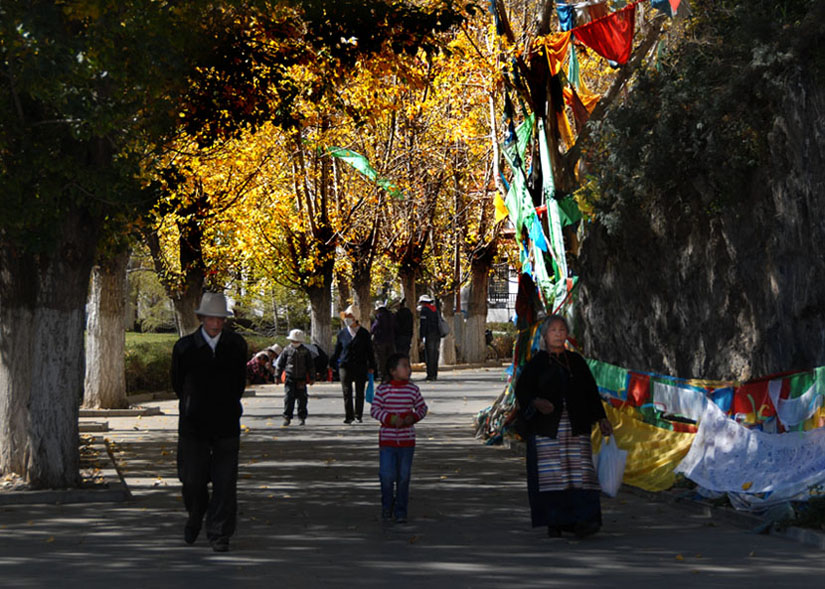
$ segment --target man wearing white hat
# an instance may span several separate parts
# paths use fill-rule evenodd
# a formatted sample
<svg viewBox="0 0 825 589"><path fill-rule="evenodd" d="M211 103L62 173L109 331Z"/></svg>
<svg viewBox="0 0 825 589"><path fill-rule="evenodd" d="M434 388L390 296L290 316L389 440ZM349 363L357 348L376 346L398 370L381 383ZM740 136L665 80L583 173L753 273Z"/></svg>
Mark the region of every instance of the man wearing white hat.
<svg viewBox="0 0 825 589"><path fill-rule="evenodd" d="M178 476L182 483L182 495L189 515L183 533L187 544L194 544L206 515L206 534L215 552L226 552L229 548L229 539L235 531L237 515L237 476L240 433L241 399L245 387L247 344L241 336L223 326L230 315L224 294L207 292L203 296L196 313L203 324L197 331L178 340L174 347L172 362L172 383L179 400ZM211 480L212 494L210 499L208 485Z"/></svg>
<svg viewBox="0 0 825 589"><path fill-rule="evenodd" d="M330 361L330 367L338 369L343 392L345 415L344 423L350 424L354 422L361 423L365 399L365 387L370 374L375 372L376 364L370 332L359 324L360 311L356 305L350 305L340 314L346 326L337 333L336 346Z"/></svg>
<svg viewBox="0 0 825 589"><path fill-rule="evenodd" d="M287 337L291 344L278 356L275 367L276 377L276 382L281 380L281 375L285 373L284 421L283 426L289 426L293 417L296 399L298 403L298 415L301 425L305 425L307 414L308 396L307 385L312 384L314 372L314 361L310 350L304 345L305 341L304 332L298 329L292 329Z"/></svg>

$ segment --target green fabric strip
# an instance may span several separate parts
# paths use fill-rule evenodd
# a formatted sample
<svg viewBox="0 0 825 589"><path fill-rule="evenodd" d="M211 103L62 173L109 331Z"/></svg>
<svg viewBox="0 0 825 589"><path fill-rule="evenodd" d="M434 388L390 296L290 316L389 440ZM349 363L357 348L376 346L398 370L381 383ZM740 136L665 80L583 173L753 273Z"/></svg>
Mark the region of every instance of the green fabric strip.
<svg viewBox="0 0 825 589"><path fill-rule="evenodd" d="M617 397L621 399L626 399L627 393L627 385L629 378L629 374L627 370L618 366L592 359L586 359L592 373L599 387L611 392Z"/></svg>
<svg viewBox="0 0 825 589"><path fill-rule="evenodd" d="M393 196L397 198L402 197L402 193L392 182L385 178L380 177L377 172L372 166L366 157L353 151L344 148L332 147L328 149L328 154L345 162Z"/></svg>

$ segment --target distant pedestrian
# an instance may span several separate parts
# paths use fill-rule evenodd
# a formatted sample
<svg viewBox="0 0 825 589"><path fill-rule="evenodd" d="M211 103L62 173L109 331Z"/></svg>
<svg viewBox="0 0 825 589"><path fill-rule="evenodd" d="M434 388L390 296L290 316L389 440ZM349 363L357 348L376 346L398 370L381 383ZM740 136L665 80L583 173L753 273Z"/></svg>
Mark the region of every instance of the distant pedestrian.
<svg viewBox="0 0 825 589"><path fill-rule="evenodd" d="M314 372L313 381L317 382L330 380L329 369L329 356L317 342L314 342L310 344L305 344L310 351L313 357Z"/></svg>
<svg viewBox="0 0 825 589"><path fill-rule="evenodd" d="M343 392L345 413L344 423L350 424L354 421L361 423L363 418L364 399L366 383L369 374L374 373L376 366L371 337L369 331L359 324L360 312L357 306L351 305L341 313L345 327L338 332L335 350L330 360L331 367L338 369Z"/></svg>
<svg viewBox="0 0 825 589"><path fill-rule="evenodd" d="M430 296L425 294L419 298L419 305L418 309L420 318L420 327L419 336L423 339L425 351L426 377L427 381L437 381L441 334L439 315L434 299Z"/></svg>
<svg viewBox="0 0 825 589"><path fill-rule="evenodd" d="M261 384L266 384L272 381L272 372L269 368L270 363L269 356L264 350L256 354L246 363L247 383L252 385Z"/></svg>
<svg viewBox="0 0 825 589"><path fill-rule="evenodd" d="M385 367L387 360L395 351L395 320L384 301L378 301L376 305L375 319L372 323L371 330L376 361L377 368L380 380L385 382L389 378L385 371Z"/></svg>
<svg viewBox="0 0 825 589"><path fill-rule="evenodd" d="M397 523L407 523L410 480L416 438L414 424L424 418L428 409L418 387L409 381L411 370L408 356L396 352L388 358L385 369L390 375L390 380L377 387L371 407L370 415L381 423L379 431L379 474L381 489L382 520L386 521L394 516Z"/></svg>
<svg viewBox="0 0 825 589"><path fill-rule="evenodd" d="M308 414L308 387L314 380L314 359L309 349L304 345L305 337L304 332L298 329L292 329L287 337L290 344L279 356L275 366L276 374L276 381L281 381L281 375L285 374L284 384L285 388L283 422L283 426L289 426L293 418L296 400L298 405L297 411L300 425L305 425Z"/></svg>
<svg viewBox="0 0 825 589"><path fill-rule="evenodd" d="M267 349L271 360L270 365L274 381L275 369L275 364L277 361L278 356L282 353L283 349L280 345L276 343L271 346Z"/></svg>
<svg viewBox="0 0 825 589"><path fill-rule="evenodd" d="M406 299L402 299L395 314L395 331L396 343L395 341L396 352L409 355L413 337L414 317L412 312L406 305Z"/></svg>
<svg viewBox="0 0 825 589"><path fill-rule="evenodd" d="M194 543L199 533L205 514L207 538L215 551L224 552L229 549L229 539L235 531L237 515L237 477L240 434L241 398L245 387L247 344L241 336L225 328L226 317L231 316L224 294L206 292L203 296L197 314L203 325L196 331L178 340L173 349L171 377L173 388L179 400L179 433L177 457L178 475L182 485L183 500L188 514L183 537L188 544ZM210 499L208 486L211 480L212 492Z"/></svg>

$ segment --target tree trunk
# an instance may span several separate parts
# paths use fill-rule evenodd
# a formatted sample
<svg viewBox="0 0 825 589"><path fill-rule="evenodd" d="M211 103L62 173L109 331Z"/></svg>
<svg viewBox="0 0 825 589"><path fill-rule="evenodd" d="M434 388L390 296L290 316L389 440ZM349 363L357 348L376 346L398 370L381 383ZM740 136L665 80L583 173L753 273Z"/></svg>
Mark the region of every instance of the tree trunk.
<svg viewBox="0 0 825 589"><path fill-rule="evenodd" d="M361 323L369 329L370 322L369 318L372 310L371 287L371 269L359 263L352 263L352 269L353 273L352 286L354 297L354 302L359 308L361 312Z"/></svg>
<svg viewBox="0 0 825 589"><path fill-rule="evenodd" d="M465 361L471 363L485 362L486 358L486 344L485 337L489 276L493 256L484 255L474 259L471 265L471 278L466 322L464 327L463 352Z"/></svg>
<svg viewBox="0 0 825 589"><path fill-rule="evenodd" d="M442 299L442 306L441 310L445 320L450 327L450 333L445 337L441 339L441 347L439 359L441 365L452 365L456 364L455 313L454 315L454 306L455 296L450 293Z"/></svg>
<svg viewBox="0 0 825 589"><path fill-rule="evenodd" d="M56 244L48 251L35 255L25 253L6 243L0 244L0 474L20 474L34 488L67 488L79 483L78 408L83 392L84 362L84 309L98 234L97 225L79 211L68 211L54 239Z"/></svg>
<svg viewBox="0 0 825 589"><path fill-rule="evenodd" d="M186 290L177 295L172 297L173 306L175 311L176 326L178 331L178 335L182 337L193 332L200 326L200 322L195 312L199 305L200 300L202 296L203 281L201 279L200 286L195 285L191 287L187 286Z"/></svg>
<svg viewBox="0 0 825 589"><path fill-rule="evenodd" d="M310 300L311 310L311 319L310 342L319 345L326 353L331 355L332 350L331 315L332 294L331 291L331 274L325 278L321 286L310 288L307 293Z"/></svg>
<svg viewBox="0 0 825 589"><path fill-rule="evenodd" d="M420 336L419 331L419 318L418 314L415 310L417 306L417 302L415 285L416 271L408 271L401 269L400 276L403 294L408 308L413 311L414 320L413 323L413 334L410 352L410 362L415 363L419 362L419 353L418 344Z"/></svg>
<svg viewBox="0 0 825 589"><path fill-rule="evenodd" d="M342 272L335 272L335 279L337 286L337 310L342 311L350 304L351 298L350 286L347 279Z"/></svg>
<svg viewBox="0 0 825 589"><path fill-rule="evenodd" d="M86 339L86 367L83 405L91 408L114 409L127 407L125 375L125 333L123 325L126 302L126 269L130 253L126 251L93 268L90 293L87 308Z"/></svg>

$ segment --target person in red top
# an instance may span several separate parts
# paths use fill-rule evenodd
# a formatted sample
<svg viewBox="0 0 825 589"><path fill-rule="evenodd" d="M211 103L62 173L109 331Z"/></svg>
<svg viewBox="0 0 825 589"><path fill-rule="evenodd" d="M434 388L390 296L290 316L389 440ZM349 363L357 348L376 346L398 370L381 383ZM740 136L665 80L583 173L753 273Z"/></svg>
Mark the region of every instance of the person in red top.
<svg viewBox="0 0 825 589"><path fill-rule="evenodd" d="M369 414L381 423L379 434L380 460L379 469L382 503L382 520L387 521L394 515L397 523L406 523L407 519L410 480L415 445L415 431L414 424L424 418L428 409L418 387L410 381L411 369L408 355L397 353L391 355L386 362L386 373L391 376L389 382L382 383L376 390Z"/></svg>

